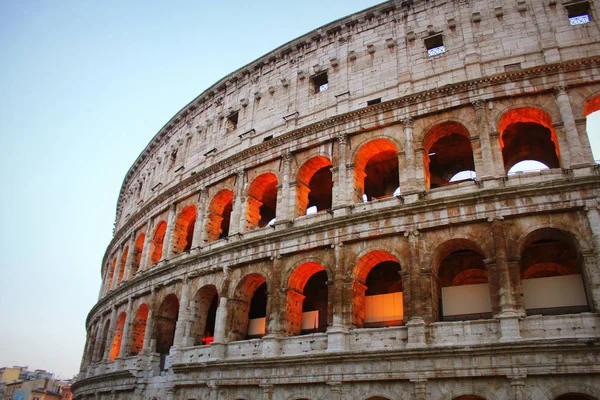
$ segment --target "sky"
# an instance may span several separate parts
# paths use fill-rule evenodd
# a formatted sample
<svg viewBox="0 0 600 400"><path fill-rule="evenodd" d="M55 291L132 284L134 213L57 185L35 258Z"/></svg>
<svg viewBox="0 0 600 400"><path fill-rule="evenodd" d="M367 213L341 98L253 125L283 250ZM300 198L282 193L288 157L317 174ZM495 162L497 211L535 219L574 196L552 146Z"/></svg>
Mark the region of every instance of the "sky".
<svg viewBox="0 0 600 400"><path fill-rule="evenodd" d="M301 3L226 0L222 1L68 1L0 0L0 149L3 153L0 163L0 219L4 227L0 234L0 366L25 365L54 372L59 378L69 378L78 372L85 339L85 317L99 297L101 258L111 239L118 194L126 172L153 136L178 111L217 80L290 40L327 23L381 2L364 0L306 0ZM594 129L596 139L600 139L599 123ZM595 155L600 160L600 140Z"/></svg>

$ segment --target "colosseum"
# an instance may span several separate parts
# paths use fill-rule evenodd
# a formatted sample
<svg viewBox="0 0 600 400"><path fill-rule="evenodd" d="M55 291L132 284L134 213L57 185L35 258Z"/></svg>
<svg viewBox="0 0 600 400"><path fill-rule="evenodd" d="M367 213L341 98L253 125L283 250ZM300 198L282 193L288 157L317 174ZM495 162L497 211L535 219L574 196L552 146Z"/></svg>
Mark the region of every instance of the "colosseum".
<svg viewBox="0 0 600 400"><path fill-rule="evenodd" d="M325 25L278 48L221 79L178 112L151 140L126 174L118 200L114 235L102 261L103 288L86 321L87 341L74 391L77 399L258 400L430 400L556 400L600 398L600 167L595 164L586 130L586 117L600 108L600 3L592 0L392 0ZM540 163L541 168L520 170L523 161Z"/></svg>

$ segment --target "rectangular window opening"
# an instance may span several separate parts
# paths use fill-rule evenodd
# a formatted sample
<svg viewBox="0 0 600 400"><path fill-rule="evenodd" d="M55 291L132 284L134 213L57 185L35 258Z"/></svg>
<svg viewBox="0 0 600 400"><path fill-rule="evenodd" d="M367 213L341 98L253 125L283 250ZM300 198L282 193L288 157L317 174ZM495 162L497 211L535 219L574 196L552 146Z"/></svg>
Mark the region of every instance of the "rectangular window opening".
<svg viewBox="0 0 600 400"><path fill-rule="evenodd" d="M315 94L322 92L328 89L328 77L327 72L323 72L321 73L316 75L311 78L311 82L313 90Z"/></svg>
<svg viewBox="0 0 600 400"><path fill-rule="evenodd" d="M273 135L269 135L263 138L263 142L265 142L271 140L273 137Z"/></svg>
<svg viewBox="0 0 600 400"><path fill-rule="evenodd" d="M378 99L375 99L367 101L367 106L370 106L381 103L381 98L376 98Z"/></svg>
<svg viewBox="0 0 600 400"><path fill-rule="evenodd" d="M239 112L235 112L228 117L227 118L226 124L227 132L231 132L237 129L238 124Z"/></svg>
<svg viewBox="0 0 600 400"><path fill-rule="evenodd" d="M580 2L573 3L565 5L568 15L569 21L571 25L579 25L589 23L590 21L589 3L586 1L582 1Z"/></svg>
<svg viewBox="0 0 600 400"><path fill-rule="evenodd" d="M443 38L442 34L436 34L438 35L431 36L425 39L424 41L428 52L428 56L433 56L445 53L445 47L443 43Z"/></svg>

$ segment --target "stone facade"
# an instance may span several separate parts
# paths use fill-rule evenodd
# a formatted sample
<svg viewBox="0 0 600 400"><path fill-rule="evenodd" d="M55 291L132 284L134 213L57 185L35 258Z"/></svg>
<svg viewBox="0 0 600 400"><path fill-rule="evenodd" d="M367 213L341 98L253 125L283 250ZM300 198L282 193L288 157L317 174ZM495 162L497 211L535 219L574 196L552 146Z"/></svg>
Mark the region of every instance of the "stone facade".
<svg viewBox="0 0 600 400"><path fill-rule="evenodd" d="M566 2L561 0L435 1L390 1L334 22L288 43L227 76L189 103L154 137L127 173L119 196L114 236L102 262L103 287L86 323L88 335L80 372L73 389L76 399L263 399L267 400L368 399L600 399L599 352L600 314L600 170L594 162L586 131L586 116L600 108L600 8L595 1ZM550 168L539 171L513 174L510 168L522 160L538 160Z"/></svg>

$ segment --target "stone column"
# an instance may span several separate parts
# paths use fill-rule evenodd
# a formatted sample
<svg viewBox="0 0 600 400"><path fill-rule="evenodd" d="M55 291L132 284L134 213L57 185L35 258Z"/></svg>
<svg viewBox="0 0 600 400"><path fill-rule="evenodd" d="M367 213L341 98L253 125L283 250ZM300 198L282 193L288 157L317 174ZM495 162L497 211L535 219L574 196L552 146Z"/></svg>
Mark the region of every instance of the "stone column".
<svg viewBox="0 0 600 400"><path fill-rule="evenodd" d="M102 342L101 344L102 339L103 331L105 323L105 319L101 318L98 322L98 328L96 332L96 336L94 348L92 354L92 363L96 363L100 361L102 361L103 354L98 354L100 353L100 349L102 346Z"/></svg>
<svg viewBox="0 0 600 400"><path fill-rule="evenodd" d="M488 276L491 292L497 290L499 303L500 313L494 317L500 320L501 341L509 341L520 337L520 328L517 314L515 310L513 293L510 276L506 248L506 240L504 232L503 221L502 217L488 219L491 224L491 231L493 239L495 255L495 271L489 271Z"/></svg>
<svg viewBox="0 0 600 400"><path fill-rule="evenodd" d="M554 90L556 101L561 115L568 144L570 157L570 167L575 168L585 166L584 160L578 133L568 94L567 95L566 87L562 86L558 86Z"/></svg>
<svg viewBox="0 0 600 400"><path fill-rule="evenodd" d="M471 136L470 139L473 156L474 165L477 178L481 176L487 176L487 171L486 163L482 156L482 147L481 142L479 136Z"/></svg>
<svg viewBox="0 0 600 400"><path fill-rule="evenodd" d="M345 246L343 242L339 242L334 245L334 251L335 267L333 281L333 298L329 301L333 303L332 328L345 328L343 316L343 282L345 259Z"/></svg>
<svg viewBox="0 0 600 400"><path fill-rule="evenodd" d="M278 205L280 209L276 210L277 218L278 222L282 222L294 219L295 215L294 210L294 200L290 194L290 182L291 164L293 156L290 152L286 152L282 157L283 165L283 169L281 187L281 199L278 199Z"/></svg>
<svg viewBox="0 0 600 400"><path fill-rule="evenodd" d="M487 111L485 106L486 102L482 100L476 100L471 103L475 111L481 153L481 157L484 161L481 165L482 172L477 171L477 180L486 180L496 175L497 171L501 171L503 170L502 163L501 154L496 154L492 152L492 147L491 143Z"/></svg>
<svg viewBox="0 0 600 400"><path fill-rule="evenodd" d="M263 390L263 399L266 400L273 400L273 393L274 385L270 385L269 384L265 385L260 385L260 386Z"/></svg>
<svg viewBox="0 0 600 400"><path fill-rule="evenodd" d="M590 255L585 257L583 268L584 281L588 286L588 291L591 302L591 311L596 312L600 311L600 272L598 268L600 264L600 197L593 200L588 201L585 208L586 214L592 234L592 240L593 248Z"/></svg>
<svg viewBox="0 0 600 400"><path fill-rule="evenodd" d="M205 238L206 232L206 222L208 214L206 208L206 202L208 195L208 191L205 187L201 187L199 191L198 196L198 202L196 212L197 217L196 217L191 248L194 249L203 246Z"/></svg>
<svg viewBox="0 0 600 400"><path fill-rule="evenodd" d="M118 358L126 358L127 356L129 345L129 337L130 327L132 320L136 317L131 315L132 309L132 299L129 297L126 310L126 318L125 323L123 329L120 349Z"/></svg>
<svg viewBox="0 0 600 400"><path fill-rule="evenodd" d="M419 250L420 246L419 240L420 232L416 230L410 232L405 232L405 237L407 237L409 245L409 269L410 279L408 283L410 286L410 296L412 300L409 319L406 324L408 327L408 340L407 347L420 347L425 346L425 321L424 316L432 313L425 311L431 308L424 304L425 299L431 299L431 293L423 291L423 280L425 280L425 287L431 287L426 284L430 282L426 278L431 275L431 270L428 268L422 270Z"/></svg>
<svg viewBox="0 0 600 400"><path fill-rule="evenodd" d="M425 172L424 168L425 168L423 155L425 151L423 147L419 147L414 149L414 163L415 167L414 167L416 191L420 193L427 190L426 182L425 177Z"/></svg>
<svg viewBox="0 0 600 400"><path fill-rule="evenodd" d="M219 304L216 313L215 324L214 343L226 343L226 332L227 312L227 308L228 298L223 295L219 298Z"/></svg>
<svg viewBox="0 0 600 400"><path fill-rule="evenodd" d="M492 174L496 177L506 176L506 172L504 164L502 149L500 142L500 137L501 133L494 129L489 132L490 144L492 154L498 159L494 161L492 168ZM488 127L490 126L488 123Z"/></svg>
<svg viewBox="0 0 600 400"><path fill-rule="evenodd" d="M335 137L338 143L338 162L334 169L332 172L337 172L337 179L334 179L333 184L332 209L335 210L351 203L351 198L349 195L350 191L348 187L349 180L347 176L347 167L346 169L347 159L348 136L345 134Z"/></svg>
<svg viewBox="0 0 600 400"><path fill-rule="evenodd" d="M176 214L176 204L172 204L169 209L168 219L167 223L167 227L164 238L161 259L160 261L169 259L172 255L172 250L173 234L175 222Z"/></svg>
<svg viewBox="0 0 600 400"><path fill-rule="evenodd" d="M144 335L144 339L142 349L142 354L149 354L155 351L151 347L152 337L152 333L154 321L154 314L153 310L149 309L146 323L146 327Z"/></svg>
<svg viewBox="0 0 600 400"><path fill-rule="evenodd" d="M271 258L272 262L272 268L271 281L268 289L267 308L267 317L268 321L266 331L267 336L279 336L282 334L282 330L280 322L282 310L281 309L282 307L279 288L281 287L281 273L283 266L282 256L277 253Z"/></svg>
<svg viewBox="0 0 600 400"><path fill-rule="evenodd" d="M113 306L111 312L109 328L107 336L105 339L106 340L104 356L102 354L102 358L105 362L109 361L110 351L111 353L112 342L115 333L116 319L117 315L116 314L117 311L115 306Z"/></svg>
<svg viewBox="0 0 600 400"><path fill-rule="evenodd" d="M134 255L135 251L134 246L135 248L135 231L131 234L128 247L128 252L125 266L124 279L124 280L128 280L132 278L131 274L131 270L132 268Z"/></svg>
<svg viewBox="0 0 600 400"><path fill-rule="evenodd" d="M236 182L236 190L233 207L231 215L230 232L230 236L240 233L244 232L245 222L245 214L244 210L245 202L243 197L245 190L245 181L246 175L244 170L240 169L237 173Z"/></svg>
<svg viewBox="0 0 600 400"><path fill-rule="evenodd" d="M343 400L342 394L342 383L340 382L328 382L327 385L329 386L330 392L328 399L333 400Z"/></svg>
<svg viewBox="0 0 600 400"><path fill-rule="evenodd" d="M399 174L401 185L401 194L410 194L418 191L418 184L416 181L416 173L415 154L413 136L413 124L414 120L410 117L405 117L402 121L404 133L404 157L405 161L403 166L399 158Z"/></svg>
<svg viewBox="0 0 600 400"><path fill-rule="evenodd" d="M509 381L511 386L512 398L514 400L527 400L527 397L525 389L525 381L526 375L519 375L517 376L508 376Z"/></svg>
<svg viewBox="0 0 600 400"><path fill-rule="evenodd" d="M149 219L146 225L146 230L144 242L142 250L142 255L139 270L145 270L149 267L148 262L149 264L150 252L150 242L151 244L153 234L152 229L152 221L153 220Z"/></svg>
<svg viewBox="0 0 600 400"><path fill-rule="evenodd" d="M417 400L426 400L427 398L427 379L411 379L411 382L414 383L414 399Z"/></svg>
<svg viewBox="0 0 600 400"><path fill-rule="evenodd" d="M189 302L188 298L189 298L190 285L188 284L187 277L184 277L181 291L181 295L179 311L174 336L173 346L177 348L182 348L185 341L185 329L188 316Z"/></svg>
<svg viewBox="0 0 600 400"><path fill-rule="evenodd" d="M513 302L515 309L515 311L519 317L526 317L526 312L524 304L523 291L522 285L521 270L521 261L520 257L512 257L507 262L508 268L511 284L513 296Z"/></svg>

